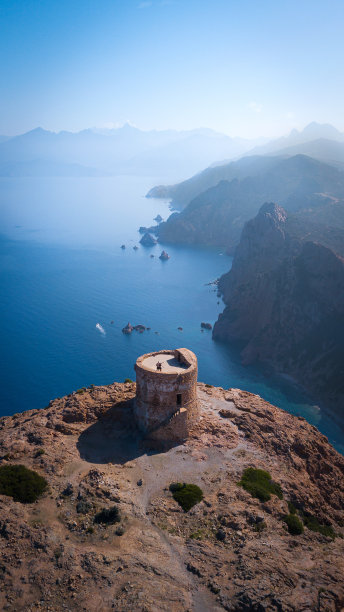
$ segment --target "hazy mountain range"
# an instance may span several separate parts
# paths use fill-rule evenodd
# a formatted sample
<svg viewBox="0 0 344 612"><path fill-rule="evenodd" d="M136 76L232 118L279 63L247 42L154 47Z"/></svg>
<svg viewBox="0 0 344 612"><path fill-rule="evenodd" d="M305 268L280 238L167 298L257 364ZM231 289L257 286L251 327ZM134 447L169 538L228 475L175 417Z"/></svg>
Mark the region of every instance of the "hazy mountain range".
<svg viewBox="0 0 344 612"><path fill-rule="evenodd" d="M148 193L148 197L158 197L171 198L174 208L183 209L192 199L210 187L215 186L222 180L231 180L235 178L241 179L247 176L254 176L272 167L275 163L273 157L276 156L285 158L299 154L308 156L344 170L344 135L331 125L311 123L300 132L296 130L292 130L289 136L277 139L253 148L242 157L235 161L225 160L214 163L203 171L180 183L173 185L160 185L155 187Z"/></svg>
<svg viewBox="0 0 344 612"><path fill-rule="evenodd" d="M143 131L127 123L121 127L112 129L91 128L76 133L63 131L57 133L38 128L11 138L0 134L0 176L104 176L118 174L137 174L149 176L163 176L170 180L180 180L198 172L203 168L227 166L229 161L249 155L275 155L286 156L301 153L344 168L344 135L332 126L311 123L302 131L293 130L288 136L272 140L266 138L256 139L233 138L213 130L204 128L185 131L167 130L159 131L155 130Z"/></svg>
<svg viewBox="0 0 344 612"><path fill-rule="evenodd" d="M233 138L209 129L201 129L186 131L167 130L163 131L143 131L126 123L123 127L112 129L89 129L75 133L64 131L57 133L38 128L12 138L0 137L0 176L34 175L39 176L53 175L82 176L106 175L126 173L164 176L176 180L189 175L212 163L215 159L240 156L262 141Z"/></svg>

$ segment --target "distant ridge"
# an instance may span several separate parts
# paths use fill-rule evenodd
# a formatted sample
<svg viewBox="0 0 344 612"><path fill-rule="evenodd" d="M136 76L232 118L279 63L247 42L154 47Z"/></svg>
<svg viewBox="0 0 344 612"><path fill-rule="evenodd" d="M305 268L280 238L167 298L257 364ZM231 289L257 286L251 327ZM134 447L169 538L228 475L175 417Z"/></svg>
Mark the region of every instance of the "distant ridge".
<svg viewBox="0 0 344 612"><path fill-rule="evenodd" d="M47 164L51 175L60 175L64 164L68 176L71 171L70 164L90 168L89 175L130 174L158 175L169 177L175 180L185 177L212 163L216 159L228 156L232 158L242 155L256 144L257 140L234 138L206 128L184 131L168 130L160 131L154 130L144 131L126 123L123 127L111 129L86 129L76 133L66 131L52 132L39 127L9 139L0 140L0 175L7 176L24 175L26 170L30 176L34 165L36 175L46 175ZM41 170L38 160L43 164Z"/></svg>
<svg viewBox="0 0 344 612"><path fill-rule="evenodd" d="M248 155L256 154L263 155L276 153L298 145L304 145L312 141L319 140L334 141L344 143L344 133L340 132L337 128L329 124L320 124L316 122L312 122L306 126L303 130L299 131L294 128L287 136L272 140L266 144L254 148L248 152ZM298 150L301 153L305 153L305 151Z"/></svg>

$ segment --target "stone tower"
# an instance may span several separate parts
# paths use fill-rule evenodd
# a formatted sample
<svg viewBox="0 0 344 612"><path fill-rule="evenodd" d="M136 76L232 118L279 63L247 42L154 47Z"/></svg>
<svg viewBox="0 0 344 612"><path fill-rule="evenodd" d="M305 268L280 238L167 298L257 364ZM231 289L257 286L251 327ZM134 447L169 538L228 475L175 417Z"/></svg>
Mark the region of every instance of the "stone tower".
<svg viewBox="0 0 344 612"><path fill-rule="evenodd" d="M197 383L197 359L194 353L187 349L181 348L174 350L164 350L143 355L137 359L135 366L136 374L136 391L135 414L138 427L146 434L147 438L163 443L174 443L183 442L188 436L190 428L198 418Z"/></svg>

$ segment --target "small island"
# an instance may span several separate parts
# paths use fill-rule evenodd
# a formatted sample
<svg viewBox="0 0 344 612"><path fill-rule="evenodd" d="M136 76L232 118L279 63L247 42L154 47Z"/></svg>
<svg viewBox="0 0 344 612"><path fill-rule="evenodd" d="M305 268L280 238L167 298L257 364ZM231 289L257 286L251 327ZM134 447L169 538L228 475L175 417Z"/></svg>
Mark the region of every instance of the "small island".
<svg viewBox="0 0 344 612"><path fill-rule="evenodd" d="M153 246L158 243L157 242L157 241L150 233L146 232L141 239L140 242L143 246Z"/></svg>

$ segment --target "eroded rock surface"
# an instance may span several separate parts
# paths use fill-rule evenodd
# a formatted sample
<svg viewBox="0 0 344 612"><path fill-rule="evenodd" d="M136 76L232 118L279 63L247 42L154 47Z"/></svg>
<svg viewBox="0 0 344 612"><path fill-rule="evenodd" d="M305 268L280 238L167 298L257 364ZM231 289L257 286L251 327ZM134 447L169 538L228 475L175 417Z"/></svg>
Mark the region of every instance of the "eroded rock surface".
<svg viewBox="0 0 344 612"><path fill-rule="evenodd" d="M233 262L232 269L220 279L219 287L224 297L226 308L215 324L213 334L218 341L239 342L243 363L261 362L278 372L291 376L307 389L311 395L334 413L343 422L344 373L344 205L339 203L312 211L308 215L303 211L290 217L278 204L268 203L262 206L257 216L245 225Z"/></svg>
<svg viewBox="0 0 344 612"><path fill-rule="evenodd" d="M303 419L291 416L254 395L235 389L226 390L198 384L198 392L201 408L201 420L194 428L188 442L162 453L150 451L135 429L131 411L136 384L115 384L97 387L53 401L45 410L36 410L0 419L0 464L21 463L43 475L49 481L49 491L34 504L23 505L0 495L0 610L16 611L59 610L170 612L201 611L340 611L344 605L344 548L343 531L344 458L333 449L325 437ZM274 496L264 504L237 485L244 469L251 466L268 470L283 489L283 501ZM320 522L331 524L337 536L334 540L305 528L303 535L291 536L281 518L288 512L288 501L317 517ZM204 500L185 514L175 502L169 490L170 483L175 481L194 483L203 488ZM96 513L117 504L121 517L120 523L106 526L94 523Z"/></svg>

